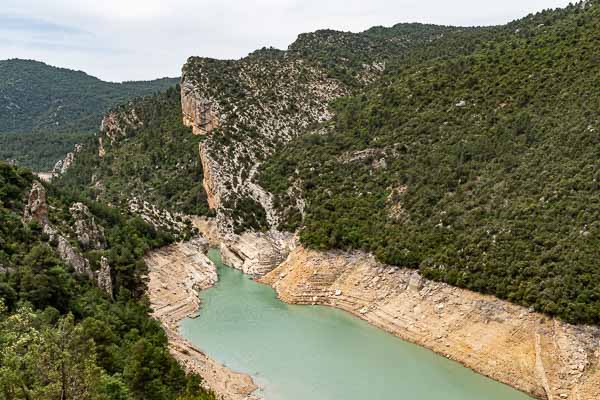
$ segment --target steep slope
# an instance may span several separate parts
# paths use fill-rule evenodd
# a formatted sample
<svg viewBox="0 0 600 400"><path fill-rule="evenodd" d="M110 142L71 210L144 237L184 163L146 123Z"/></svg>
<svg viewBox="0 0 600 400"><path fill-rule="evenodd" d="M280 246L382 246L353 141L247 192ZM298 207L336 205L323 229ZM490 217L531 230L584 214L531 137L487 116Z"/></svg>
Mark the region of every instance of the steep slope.
<svg viewBox="0 0 600 400"><path fill-rule="evenodd" d="M21 165L43 171L49 171L56 162L63 157L74 144L80 143L97 129L104 113L113 107L136 97L148 95L165 90L178 82L178 78L165 78L152 81L115 83L102 81L83 72L53 67L40 62L29 60L12 59L0 61L0 159L13 160Z"/></svg>
<svg viewBox="0 0 600 400"><path fill-rule="evenodd" d="M374 253L383 263L419 269L426 277L499 297L572 322L600 323L600 272L595 256L599 247L598 145L600 99L599 2L589 1L560 10L545 12L511 25L518 27L502 40L488 43L472 54L414 64L392 72L371 91L336 102L334 119L324 134L320 132L295 140L266 163L259 183L277 196L275 202L287 217L280 226L290 230L301 229L301 243L316 249L361 249Z"/></svg>
<svg viewBox="0 0 600 400"><path fill-rule="evenodd" d="M247 230L265 230L278 224L281 217L272 203L271 195L254 183L255 176L262 163L275 151L313 126L331 119L332 115L329 106L333 100L361 89L380 78L385 73L387 63L392 63L418 48L433 46L447 34L463 30L459 28L414 24L401 24L391 28L374 28L359 34L331 31L321 31L302 35L285 51L263 48L238 61L223 61L193 57L188 60L182 71L182 104L185 123L193 128L195 134L208 136L200 148L204 169L204 184L211 208L216 210L219 226L224 233L240 233Z"/></svg>
<svg viewBox="0 0 600 400"><path fill-rule="evenodd" d="M199 377L186 374L169 353L166 335L158 323L149 317L150 310L143 297L146 291L144 275L148 272L143 256L146 251L172 242L173 238L155 230L140 219L90 201L83 202L35 180L30 171L16 168L0 161L0 304L0 391L5 398L20 399L178 399L182 398L200 400L215 398L213 394L201 389Z"/></svg>
<svg viewBox="0 0 600 400"><path fill-rule="evenodd" d="M222 61L192 57L184 67L181 83L181 120L196 134L188 136L171 118L177 114L161 100L162 96L130 103L114 110L105 116L97 143L88 143L76 157L76 162L57 183L63 187L76 188L116 204L129 202L134 196L148 202L148 206L192 214L209 214L203 206L207 203L216 215L222 235L234 247L229 260L234 265L244 265L247 272L269 269L287 253L290 236L270 231L271 227L278 225L281 217L271 203L271 196L252 180L260 165L273 152L312 126L332 118L329 106L331 101L361 88L381 77L386 64L403 52L434 42L459 29L415 24L392 28L378 28L372 32L360 34L327 31L302 36L288 51L264 48L238 61ZM315 44L321 42L333 43L342 52L330 55L329 64ZM167 113L170 122L158 132L148 129L148 116L160 122ZM266 233L253 233L264 246L252 246L253 238L236 236L246 231ZM188 156L199 143L201 166L194 163L198 156ZM202 187L196 183L199 174L202 178L207 200L202 197ZM151 112L140 113L148 104L157 103ZM343 64L343 81L335 78ZM360 38L360 46L355 46L356 38ZM182 135L173 136L174 128Z"/></svg>
<svg viewBox="0 0 600 400"><path fill-rule="evenodd" d="M203 138L192 135L191 130L183 126L179 90L172 88L163 93L139 99L115 108L105 115L98 137L88 140L63 172L67 172L56 178L54 182L65 190L83 191L87 196L127 208L151 208L150 204L164 210L202 215L208 212L206 195L202 187L202 166L197 150L198 144ZM178 217L166 217L176 224Z"/></svg>

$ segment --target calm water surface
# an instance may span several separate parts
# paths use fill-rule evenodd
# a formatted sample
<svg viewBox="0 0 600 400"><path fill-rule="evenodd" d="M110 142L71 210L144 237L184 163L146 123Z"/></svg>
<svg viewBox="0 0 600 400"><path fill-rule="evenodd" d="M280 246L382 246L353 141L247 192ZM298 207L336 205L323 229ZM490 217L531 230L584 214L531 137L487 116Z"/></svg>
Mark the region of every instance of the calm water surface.
<svg viewBox="0 0 600 400"><path fill-rule="evenodd" d="M180 329L183 335L215 359L233 369L253 376L266 400L388 400L392 399L419 400L523 400L531 398L511 388L476 374L459 364L448 360L427 350L399 339L343 311L323 306L288 305L278 300L273 289L268 286L256 283L238 271L222 265L218 251L210 251L209 256L217 263L220 280L215 287L201 293L202 306L199 318L182 321Z"/></svg>

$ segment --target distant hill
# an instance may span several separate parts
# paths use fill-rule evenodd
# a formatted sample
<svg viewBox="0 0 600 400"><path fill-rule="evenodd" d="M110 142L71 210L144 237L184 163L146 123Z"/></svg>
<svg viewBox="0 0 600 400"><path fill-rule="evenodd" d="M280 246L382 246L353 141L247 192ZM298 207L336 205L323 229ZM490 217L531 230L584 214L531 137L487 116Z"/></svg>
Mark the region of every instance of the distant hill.
<svg viewBox="0 0 600 400"><path fill-rule="evenodd" d="M47 170L78 142L91 133L98 130L103 114L113 107L137 97L153 94L164 90L177 84L180 78L164 78L151 81L136 81L120 83L106 82L82 72L50 66L44 63L31 60L12 59L0 61L0 159L14 160L19 164L38 170Z"/></svg>
<svg viewBox="0 0 600 400"><path fill-rule="evenodd" d="M39 61L13 59L0 62L0 133L13 132L19 133L40 132L91 132L97 129L104 113L114 106L135 97L147 95L173 86L178 82L178 78L166 78L150 81L116 83L106 82L82 72L50 66Z"/></svg>

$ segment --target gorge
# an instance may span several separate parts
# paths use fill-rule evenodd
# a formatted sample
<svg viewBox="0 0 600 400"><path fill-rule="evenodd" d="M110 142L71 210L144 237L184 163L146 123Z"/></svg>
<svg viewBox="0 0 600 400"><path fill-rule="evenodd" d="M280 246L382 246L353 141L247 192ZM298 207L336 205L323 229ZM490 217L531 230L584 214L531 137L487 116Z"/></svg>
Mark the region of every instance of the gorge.
<svg viewBox="0 0 600 400"><path fill-rule="evenodd" d="M52 184L71 195L107 204L131 218L131 224L149 236L164 235L166 247L139 245L133 251L144 263L130 261L131 250L105 250L111 261L134 264L141 283L136 289L148 296L152 316L162 323L171 353L189 373L202 375L204 386L227 400L249 399L262 394L268 399L359 397L389 398L405 389L417 398L526 398L584 400L600 399L600 269L596 260L600 243L600 197L597 158L600 102L598 50L599 2L590 0L561 9L544 11L501 26L468 29L408 23L356 33L323 30L301 35L285 50L262 48L237 61L190 57L183 68L180 84L164 92L131 101L107 112L98 135L76 149L57 172ZM103 265L95 250L89 250L96 267Z"/></svg>
<svg viewBox="0 0 600 400"><path fill-rule="evenodd" d="M492 400L525 400L530 397L474 373L459 364L421 348L398 339L341 311L320 306L300 306L288 305L276 299L275 292L267 286L256 283L238 271L223 265L217 250L211 250L208 255L216 265L219 273L219 281L214 287L200 293L201 305L197 318L183 320L180 327L181 334L213 358L233 369L250 374L261 389L257 394L271 400L329 399L340 398L355 400L371 397L380 399L401 398L464 400L485 398Z"/></svg>

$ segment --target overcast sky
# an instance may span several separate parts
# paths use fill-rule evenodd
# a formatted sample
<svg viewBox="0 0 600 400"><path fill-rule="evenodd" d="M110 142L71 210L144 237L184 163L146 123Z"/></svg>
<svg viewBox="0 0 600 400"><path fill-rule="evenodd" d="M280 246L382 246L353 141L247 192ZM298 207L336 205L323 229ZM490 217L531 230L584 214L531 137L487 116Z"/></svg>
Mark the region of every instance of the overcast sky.
<svg viewBox="0 0 600 400"><path fill-rule="evenodd" d="M487 25L504 23L539 10L565 6L570 1L558 0L287 0L0 0L0 59L23 58L40 60L53 65L83 70L102 79L114 81L149 79L166 76L179 76L182 65L188 56L195 55L218 58L239 58L262 46L273 46L284 50L300 33L326 28L358 32L375 25L389 26L401 22L419 22L452 25Z"/></svg>

